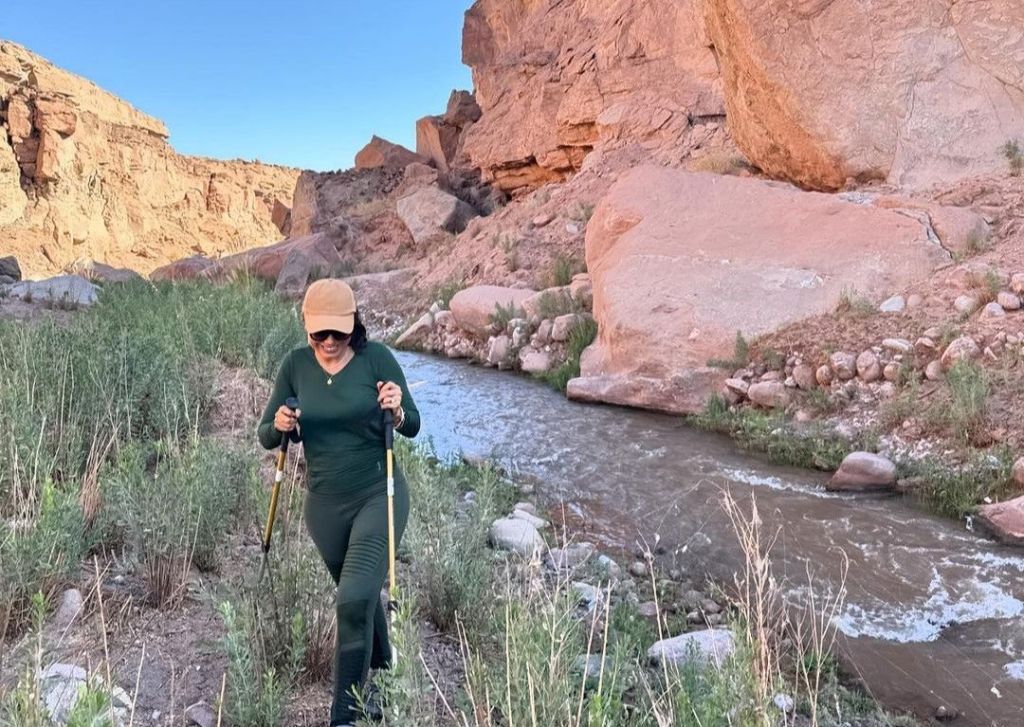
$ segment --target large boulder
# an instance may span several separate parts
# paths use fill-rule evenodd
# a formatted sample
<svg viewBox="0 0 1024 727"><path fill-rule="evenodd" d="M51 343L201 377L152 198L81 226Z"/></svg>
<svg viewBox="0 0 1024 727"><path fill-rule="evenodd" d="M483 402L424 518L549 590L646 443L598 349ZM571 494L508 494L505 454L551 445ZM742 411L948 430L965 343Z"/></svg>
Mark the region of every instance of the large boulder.
<svg viewBox="0 0 1024 727"><path fill-rule="evenodd" d="M532 523L520 518L506 517L493 522L489 535L491 544L497 549L512 551L524 557L530 557L539 552L545 545L544 540L537 529Z"/></svg>
<svg viewBox="0 0 1024 727"><path fill-rule="evenodd" d="M1004 502L979 506L978 518L985 527L1000 541L1009 544L1024 545L1024 497L1020 497Z"/></svg>
<svg viewBox="0 0 1024 727"><path fill-rule="evenodd" d="M850 177L920 187L1007 169L998 149L1009 139L1024 137L1024 5L1017 0L979 0L975 2L925 2L900 0L866 3L850 0L810 0L784 3L747 0L709 0L705 5L708 31L724 76L729 127L736 141L753 163L771 174L817 189L837 189Z"/></svg>
<svg viewBox="0 0 1024 727"><path fill-rule="evenodd" d="M458 327L474 336L485 339L490 335L491 319L499 305L505 308L513 307L518 310L524 301L536 292L529 289L508 288L499 286L482 285L467 288L456 293L452 298L449 305L450 310Z"/></svg>
<svg viewBox="0 0 1024 727"><path fill-rule="evenodd" d="M358 152L355 157L355 168L360 169L367 169L381 167L386 167L399 170L403 169L409 164L415 162L426 162L425 158L404 147L374 135L369 143Z"/></svg>
<svg viewBox="0 0 1024 727"><path fill-rule="evenodd" d="M78 308L95 304L98 299L96 286L88 280L78 275L63 275L39 281L23 281L10 286L8 290L9 295L23 300L42 303L56 307Z"/></svg>
<svg viewBox="0 0 1024 727"><path fill-rule="evenodd" d="M324 234L316 234L291 242L289 249L275 283L275 292L282 297L293 299L301 298L310 282L320 278L334 276L342 261L340 254L331 240Z"/></svg>
<svg viewBox="0 0 1024 727"><path fill-rule="evenodd" d="M16 282L22 280L22 272L20 266L16 257L12 256L0 257L0 278L8 279L8 282Z"/></svg>
<svg viewBox="0 0 1024 727"><path fill-rule="evenodd" d="M143 280L142 276L134 270L119 268L95 261L89 258L82 258L74 262L65 270L70 274L77 275L92 281L102 283L121 283L139 281Z"/></svg>
<svg viewBox="0 0 1024 727"><path fill-rule="evenodd" d="M442 171L447 172L456 154L459 142L460 130L440 116L426 116L416 121L416 149L418 154L429 159Z"/></svg>
<svg viewBox="0 0 1024 727"><path fill-rule="evenodd" d="M719 667L732 656L735 650L735 642L732 632L724 629L707 629L682 634L678 636L661 640L652 645L647 652L648 659L655 665L667 664L682 668L687 666L704 667L710 666Z"/></svg>
<svg viewBox="0 0 1024 727"><path fill-rule="evenodd" d="M707 396L722 389L725 373L706 369L711 360L731 357L738 331L749 339L803 318L832 311L847 287L879 299L929 274L936 266L949 262L949 255L930 239L920 223L896 212L855 204L825 194L804 192L785 184L642 165L620 178L601 202L587 227L586 258L593 285L593 312L599 326L598 338L581 359L581 379L596 379L601 385L574 384L568 393L591 399L596 388L615 392L616 404L632 390L637 404L675 412L685 403L690 412L699 410Z"/></svg>
<svg viewBox="0 0 1024 727"><path fill-rule="evenodd" d="M27 202L27 198L20 184L21 172L13 147L9 143L6 134L0 133L0 226L15 222L22 216Z"/></svg>
<svg viewBox="0 0 1024 727"><path fill-rule="evenodd" d="M895 464L886 457L868 452L853 452L846 456L826 487L834 491L869 491L890 490L895 487L897 479L897 470Z"/></svg>
<svg viewBox="0 0 1024 727"><path fill-rule="evenodd" d="M169 263L154 270L150 274L150 279L154 281L178 281L197 279L206 271L214 266L214 262L205 256L196 255Z"/></svg>
<svg viewBox="0 0 1024 727"><path fill-rule="evenodd" d="M398 215L407 228L417 244L424 244L449 234L456 234L464 230L467 224L476 214L472 207L456 197L435 187L424 187L400 199L397 204Z"/></svg>
<svg viewBox="0 0 1024 727"><path fill-rule="evenodd" d="M642 3L626 3L621 0L557 3L528 0L478 0L466 13L463 35L463 62L472 68L476 100L484 114L465 133L463 149L488 180L507 191L536 187L578 171L586 154L597 146L623 145L638 142L686 149L696 139L705 140L719 132L724 108L715 56L701 25L698 0L648 0Z"/></svg>

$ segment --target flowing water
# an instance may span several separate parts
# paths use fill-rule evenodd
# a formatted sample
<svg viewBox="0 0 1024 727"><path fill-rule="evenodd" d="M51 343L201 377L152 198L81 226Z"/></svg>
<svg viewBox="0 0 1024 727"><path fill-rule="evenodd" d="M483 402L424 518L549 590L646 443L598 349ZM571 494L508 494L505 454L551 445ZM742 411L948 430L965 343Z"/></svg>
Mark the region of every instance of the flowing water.
<svg viewBox="0 0 1024 727"><path fill-rule="evenodd" d="M849 560L846 603L837 621L843 661L859 673L869 691L885 705L930 717L939 704L956 709L962 715L952 725L1024 726L1024 551L998 545L966 530L964 524L932 517L906 501L825 493L823 475L772 465L739 450L727 439L689 429L677 418L621 408L577 404L529 379L469 365L413 354L398 354L409 382L423 382L413 392L424 419L423 436L430 438L440 455L462 452L493 455L517 470L540 479L539 497L546 505L565 508L565 518L603 548L634 550L640 537L652 543L656 533L667 548L684 550L684 567L708 569L716 578L730 578L742 559L720 497L725 487L747 505L752 492L768 529L782 528L773 552L776 572L785 575L797 593L810 564L820 588L838 578L844 553Z"/></svg>

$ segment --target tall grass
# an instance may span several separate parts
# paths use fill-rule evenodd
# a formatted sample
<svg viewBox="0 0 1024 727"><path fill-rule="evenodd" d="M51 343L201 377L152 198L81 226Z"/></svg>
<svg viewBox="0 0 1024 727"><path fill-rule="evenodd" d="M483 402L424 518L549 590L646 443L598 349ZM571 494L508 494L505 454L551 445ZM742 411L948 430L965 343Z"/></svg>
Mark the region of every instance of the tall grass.
<svg viewBox="0 0 1024 727"><path fill-rule="evenodd" d="M566 360L558 367L541 375L542 379L554 389L563 392L565 391L569 380L580 376L580 359L584 350L592 343L596 336L598 329L596 321L588 316L579 320L570 331L566 347Z"/></svg>
<svg viewBox="0 0 1024 727"><path fill-rule="evenodd" d="M269 377L285 352L302 340L296 315L261 284L242 281L221 288L202 283L175 285L137 282L107 286L94 309L79 311L65 323L48 320L32 323L0 322L0 419L6 423L6 435L0 449L5 465L0 471L0 545L4 566L0 574L0 594L4 595L3 631L23 625L26 602L37 590L49 597L76 565L89 538L87 527L101 507L100 473L105 462L127 446L162 441L181 442L204 432L213 396L213 360L252 368ZM205 544L198 542L202 559L206 559Z"/></svg>

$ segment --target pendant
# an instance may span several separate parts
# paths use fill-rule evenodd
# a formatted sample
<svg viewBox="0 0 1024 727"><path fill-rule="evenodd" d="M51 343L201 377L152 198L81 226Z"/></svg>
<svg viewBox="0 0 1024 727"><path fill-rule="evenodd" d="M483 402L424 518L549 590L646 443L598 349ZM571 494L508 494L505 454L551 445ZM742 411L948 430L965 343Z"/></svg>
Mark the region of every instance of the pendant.
<svg viewBox="0 0 1024 727"><path fill-rule="evenodd" d="M329 377L327 381L327 384L330 385L333 383L333 377Z"/></svg>

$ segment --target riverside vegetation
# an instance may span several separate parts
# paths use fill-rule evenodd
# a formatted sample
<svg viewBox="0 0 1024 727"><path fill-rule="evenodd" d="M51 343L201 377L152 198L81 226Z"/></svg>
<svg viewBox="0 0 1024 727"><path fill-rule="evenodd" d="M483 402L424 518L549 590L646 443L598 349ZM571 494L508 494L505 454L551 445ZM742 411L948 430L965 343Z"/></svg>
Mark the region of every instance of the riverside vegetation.
<svg viewBox="0 0 1024 727"><path fill-rule="evenodd" d="M0 664L0 720L5 724L41 727L54 724L41 702L40 672L50 662L47 621L62 590L95 573L88 605L98 614L106 659L93 665L65 725L134 724L137 692L124 703L106 649L109 590L102 575L111 559L129 564L144 585L145 614L169 614L195 599L213 599L221 616L219 648L227 667L209 678L207 695L222 723L253 727L303 723L297 696L326 685L333 637L332 587L301 524L301 466L294 465L272 553L273 593L258 589L256 532L266 506L265 467L251 440L217 437L214 418L214 373L225 366L243 368L269 379L286 351L303 340L295 310L257 283L240 281L228 286L123 284L107 286L98 305L59 322L0 323L0 413L9 425L0 482L0 633L8 647ZM394 637L401 655L397 668L374 677L384 699L384 725L716 725L839 724L861 717L865 724L897 724L866 698L841 686L828 621L841 602L841 592L787 611L769 563L774 534L762 532L756 508L723 498L747 557L745 567L724 590L731 595L728 622L737 649L717 667L696 659L650 665L646 652L655 640L686 630L678 617L659 607L656 614L641 617L631 590L666 605L676 586L647 554L647 575L636 582L586 562L574 574L544 566L543 557L524 558L489 548L486 532L519 496L516 486L496 468L438 461L428 450L402 442L398 453L414 495L412 515L401 553L401 611ZM599 597L583 605L572 581L597 578ZM196 572L211 575L217 586L196 594L189 581ZM175 708L173 703L161 724L182 725L181 710Z"/></svg>

